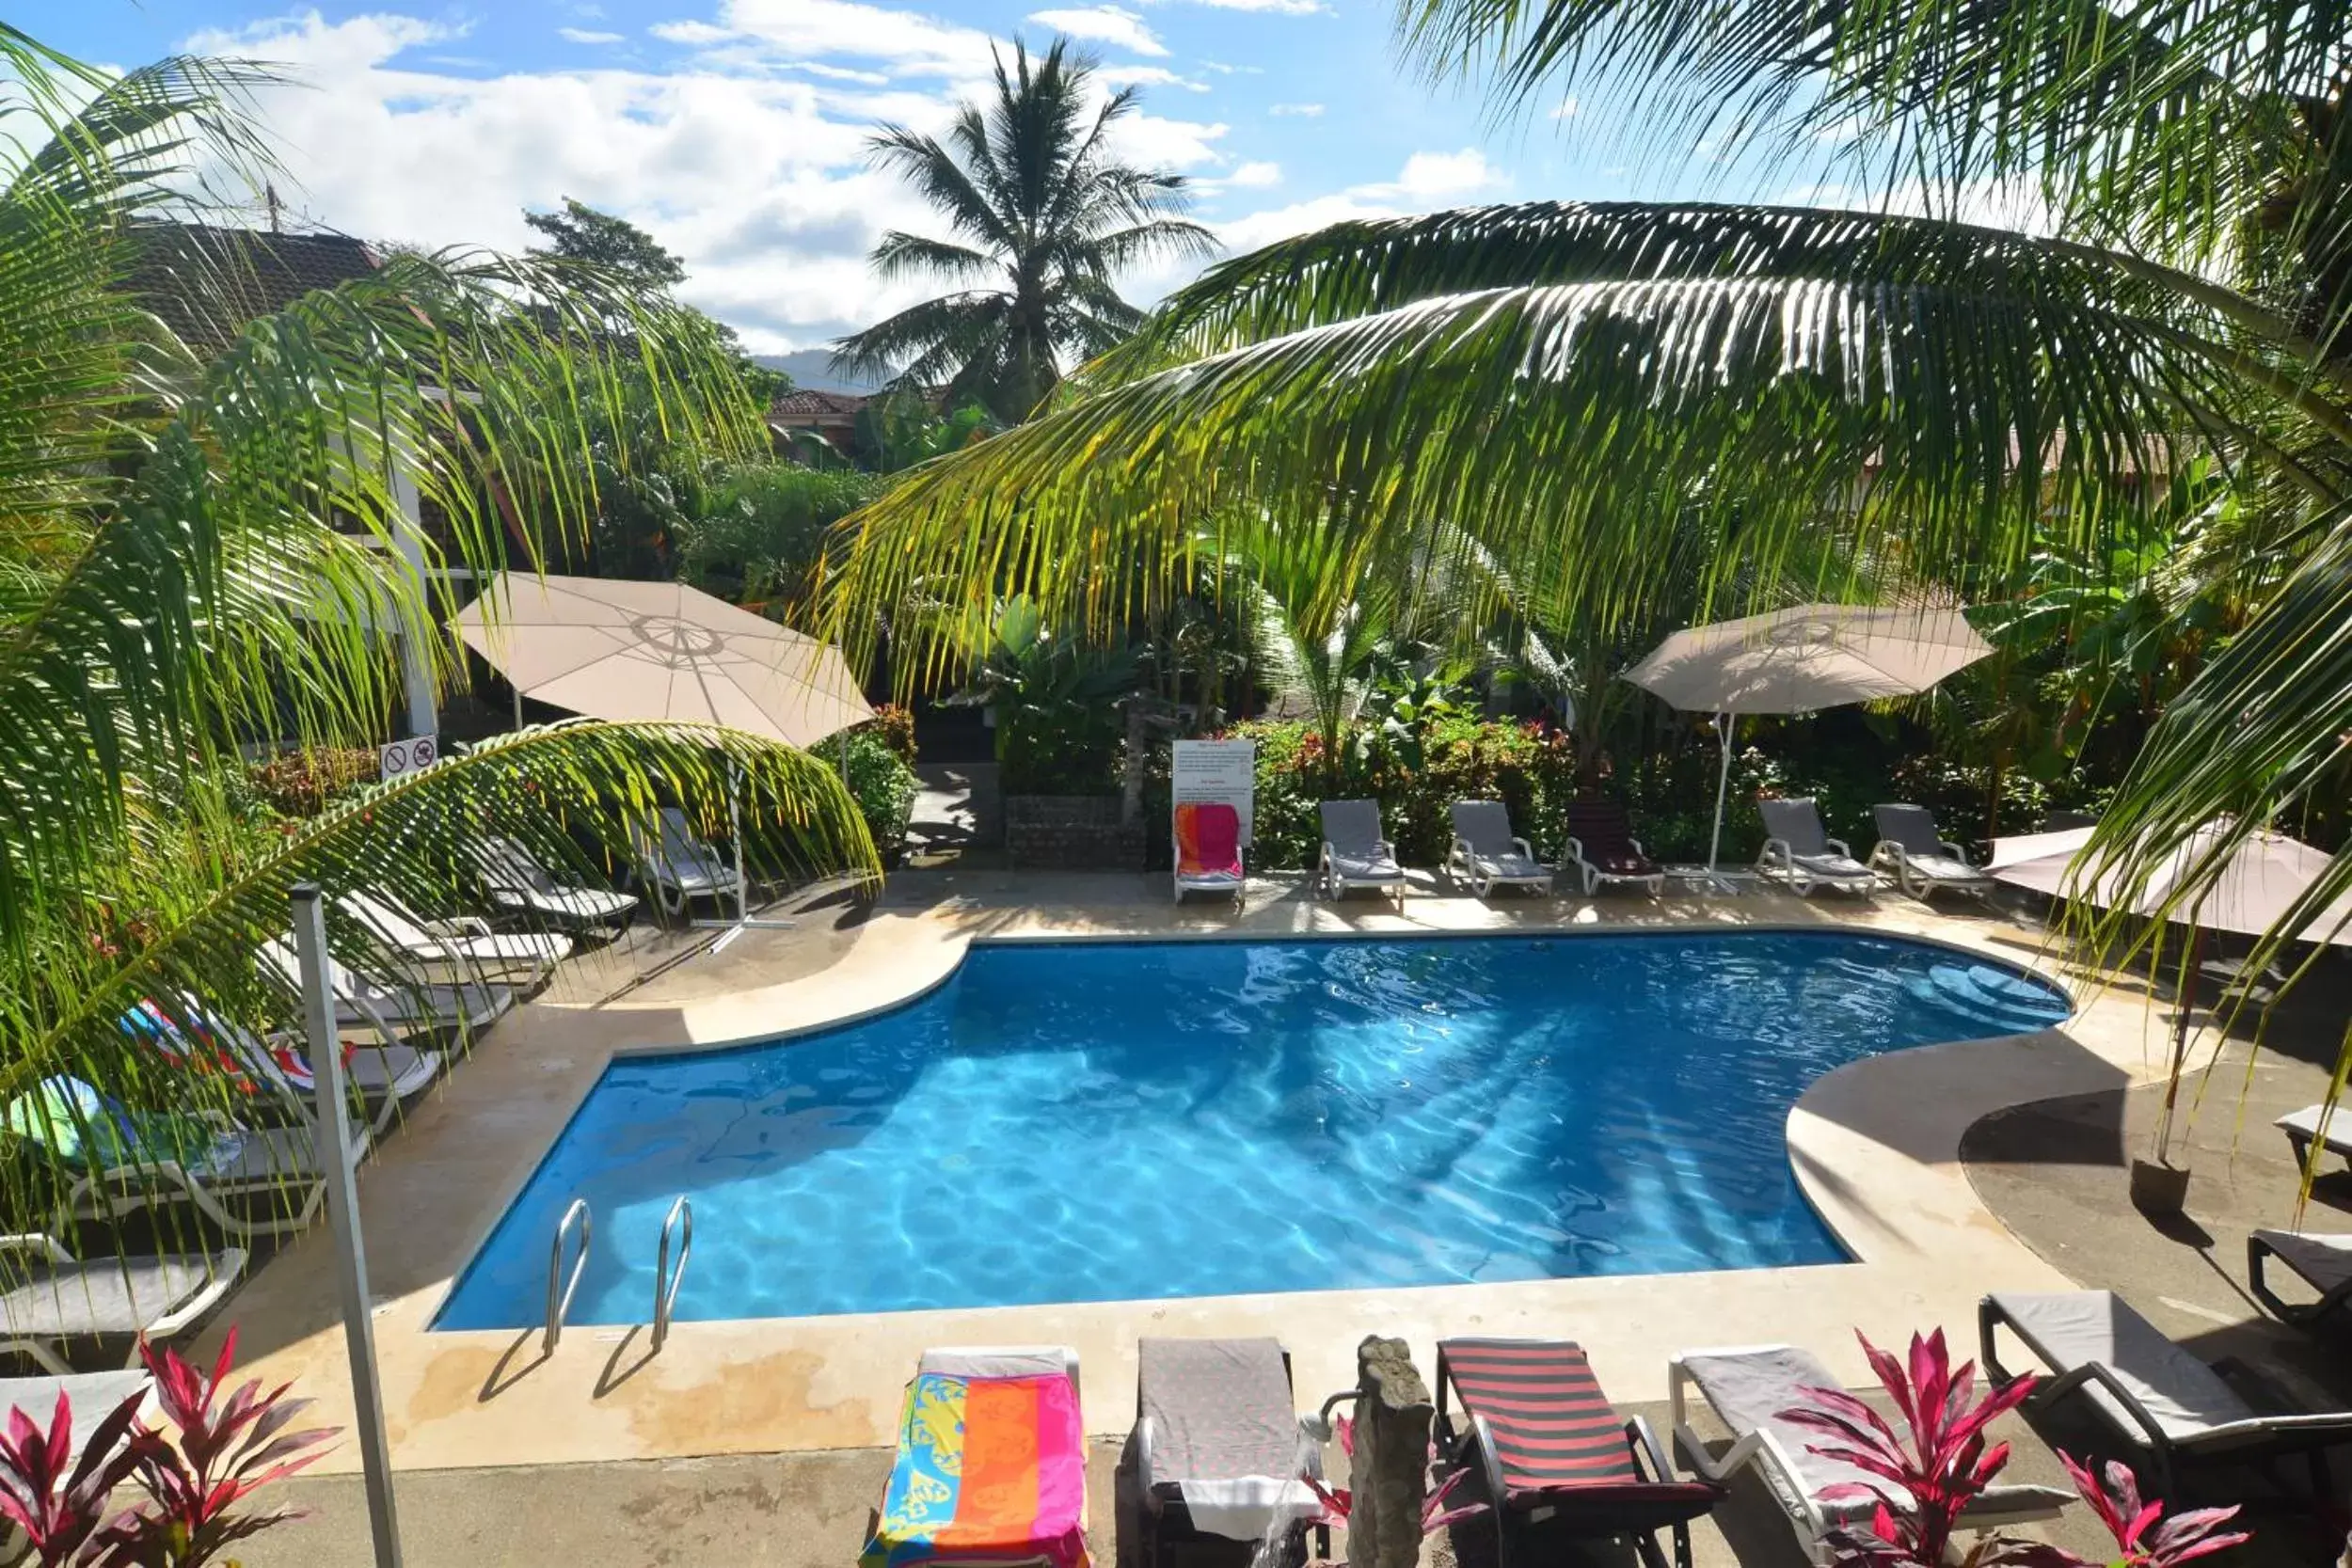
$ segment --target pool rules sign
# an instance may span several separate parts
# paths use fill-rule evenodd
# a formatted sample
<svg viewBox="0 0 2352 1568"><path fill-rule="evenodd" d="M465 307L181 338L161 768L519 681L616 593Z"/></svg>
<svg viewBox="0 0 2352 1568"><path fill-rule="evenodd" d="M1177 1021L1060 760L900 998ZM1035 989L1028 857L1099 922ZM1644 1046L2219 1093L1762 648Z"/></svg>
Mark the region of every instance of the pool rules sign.
<svg viewBox="0 0 2352 1568"><path fill-rule="evenodd" d="M379 751L380 779L386 782L393 781L430 767L438 757L437 736L428 735L385 744Z"/></svg>
<svg viewBox="0 0 2352 1568"><path fill-rule="evenodd" d="M1233 806L1239 820L1243 846L1253 843L1254 742L1248 740L1177 740L1173 742L1171 761L1171 802L1222 801Z"/></svg>

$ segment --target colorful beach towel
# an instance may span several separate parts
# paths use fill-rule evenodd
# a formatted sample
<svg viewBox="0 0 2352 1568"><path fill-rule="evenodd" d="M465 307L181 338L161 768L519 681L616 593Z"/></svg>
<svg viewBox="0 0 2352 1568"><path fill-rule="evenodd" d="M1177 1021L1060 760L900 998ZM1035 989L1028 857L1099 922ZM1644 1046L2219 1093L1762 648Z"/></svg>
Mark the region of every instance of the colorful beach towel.
<svg viewBox="0 0 2352 1568"><path fill-rule="evenodd" d="M1177 872L1184 876L1240 877L1244 873L1239 849L1240 825L1236 810L1231 803L1216 801L1177 803L1174 809L1174 834L1177 851Z"/></svg>
<svg viewBox="0 0 2352 1568"><path fill-rule="evenodd" d="M894 1464L874 1535L860 1557L861 1568L889 1568L937 1561L1044 1561L1054 1568L1089 1568L1085 1537L1085 1467L1078 1401L1068 1376L962 1377L923 1371L908 1387Z"/></svg>

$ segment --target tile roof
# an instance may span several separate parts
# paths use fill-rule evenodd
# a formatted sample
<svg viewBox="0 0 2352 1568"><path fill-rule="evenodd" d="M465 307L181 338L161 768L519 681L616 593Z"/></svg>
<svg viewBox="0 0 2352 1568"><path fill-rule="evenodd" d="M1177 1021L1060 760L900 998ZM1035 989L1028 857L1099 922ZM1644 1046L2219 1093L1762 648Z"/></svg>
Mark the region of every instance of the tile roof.
<svg viewBox="0 0 2352 1568"><path fill-rule="evenodd" d="M130 279L131 290L199 356L219 354L252 319L277 312L304 294L373 273L379 264L373 250L357 238L336 233L278 233L183 223L142 224L135 232L139 254Z"/></svg>
<svg viewBox="0 0 2352 1568"><path fill-rule="evenodd" d="M854 419L869 400L862 395L838 393L796 388L778 396L768 410L770 420L787 422L830 423Z"/></svg>

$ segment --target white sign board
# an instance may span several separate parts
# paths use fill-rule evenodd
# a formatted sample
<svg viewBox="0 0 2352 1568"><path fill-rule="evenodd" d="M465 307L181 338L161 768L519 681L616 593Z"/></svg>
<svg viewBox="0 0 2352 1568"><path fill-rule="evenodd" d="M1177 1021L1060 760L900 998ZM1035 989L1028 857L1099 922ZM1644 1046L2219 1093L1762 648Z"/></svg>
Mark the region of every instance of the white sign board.
<svg viewBox="0 0 2352 1568"><path fill-rule="evenodd" d="M1250 740L1177 740L1173 741L1171 764L1171 802L1221 801L1233 805L1239 819L1243 845L1253 843L1254 776L1255 748Z"/></svg>
<svg viewBox="0 0 2352 1568"><path fill-rule="evenodd" d="M427 735L389 743L380 748L380 779L390 781L425 768L437 760L437 736Z"/></svg>

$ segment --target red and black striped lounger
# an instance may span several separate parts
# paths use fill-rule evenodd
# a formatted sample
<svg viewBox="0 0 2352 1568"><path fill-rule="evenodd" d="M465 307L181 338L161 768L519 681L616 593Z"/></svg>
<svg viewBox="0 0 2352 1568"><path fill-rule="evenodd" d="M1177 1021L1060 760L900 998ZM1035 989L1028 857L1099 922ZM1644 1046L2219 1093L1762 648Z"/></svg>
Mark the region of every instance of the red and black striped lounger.
<svg viewBox="0 0 2352 1568"><path fill-rule="evenodd" d="M1712 1481L1678 1480L1656 1436L1642 1418L1620 1420L1591 1371L1585 1354L1571 1341L1454 1338L1438 1346L1437 1436L1445 1464L1477 1464L1496 1510L1499 1568L1509 1568L1527 1528L1537 1524L1576 1536L1626 1538L1636 1547L1647 1568L1666 1568L1656 1532L1671 1529L1677 1568L1691 1568L1689 1521L1708 1513L1724 1492ZM1448 1412L1449 1386L1461 1406L1459 1429Z"/></svg>

